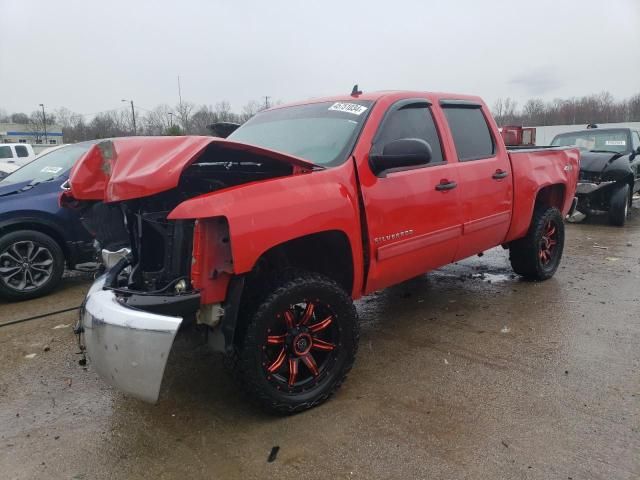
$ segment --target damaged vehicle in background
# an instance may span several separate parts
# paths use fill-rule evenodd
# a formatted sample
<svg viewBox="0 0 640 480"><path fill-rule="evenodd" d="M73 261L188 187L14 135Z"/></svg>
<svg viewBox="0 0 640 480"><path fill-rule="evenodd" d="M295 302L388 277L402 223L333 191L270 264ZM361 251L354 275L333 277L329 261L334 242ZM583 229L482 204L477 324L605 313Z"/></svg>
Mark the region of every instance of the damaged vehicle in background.
<svg viewBox="0 0 640 480"><path fill-rule="evenodd" d="M101 142L92 147L75 166L62 202L86 212L105 204L113 215L95 219L109 231L127 228L132 251L94 282L87 295L76 330L94 369L108 382L132 396L151 402L157 401L166 363L179 327L196 324L207 331L211 348L223 352L239 383L255 401L270 411L289 414L316 406L330 397L341 385L355 360L360 330L352 300L502 244L507 249L514 272L532 280L548 280L559 266L564 244L564 216L572 209L579 165L579 149L572 148L508 151L486 105L479 97L418 92L390 92L363 94L355 89L352 94L263 110L225 139L206 137L130 137Z"/></svg>
<svg viewBox="0 0 640 480"><path fill-rule="evenodd" d="M640 191L640 135L638 131L627 128L611 128L601 129L596 127L585 130L565 133L555 136L551 143L552 146L576 146L582 149L580 175L577 190L578 201L577 210L588 216L591 215L608 214L609 221L612 225L623 226L627 218L634 194Z"/></svg>

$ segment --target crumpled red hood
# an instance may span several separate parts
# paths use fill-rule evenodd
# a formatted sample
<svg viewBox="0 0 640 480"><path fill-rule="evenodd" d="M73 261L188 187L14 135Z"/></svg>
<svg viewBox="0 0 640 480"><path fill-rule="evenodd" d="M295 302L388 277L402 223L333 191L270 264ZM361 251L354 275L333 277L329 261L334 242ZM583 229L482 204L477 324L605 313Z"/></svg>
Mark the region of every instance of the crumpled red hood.
<svg viewBox="0 0 640 480"><path fill-rule="evenodd" d="M70 173L71 194L77 200L102 200L106 202L122 201L151 195L175 188L178 184L183 170L197 159L207 146L216 143L220 149L242 150L309 170L315 168L314 164L294 156L252 145L214 137L194 136L186 136L176 137L128 137L116 138L97 143L88 150L76 163Z"/></svg>

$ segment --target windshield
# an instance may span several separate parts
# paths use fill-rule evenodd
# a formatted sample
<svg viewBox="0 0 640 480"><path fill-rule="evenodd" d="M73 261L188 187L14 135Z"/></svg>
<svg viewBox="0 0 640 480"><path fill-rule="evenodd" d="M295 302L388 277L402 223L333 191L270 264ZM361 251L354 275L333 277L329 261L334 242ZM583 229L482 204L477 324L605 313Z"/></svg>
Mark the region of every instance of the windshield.
<svg viewBox="0 0 640 480"><path fill-rule="evenodd" d="M0 183L2 186L16 183L25 182L38 183L52 180L68 172L78 158L88 150L92 145L92 143L83 143L63 147L45 154L37 158L8 176Z"/></svg>
<svg viewBox="0 0 640 480"><path fill-rule="evenodd" d="M558 135L552 140L552 146L575 146L589 150L606 151L621 153L630 151L630 147L628 141L628 131L624 130L602 130L592 129L586 131L574 132Z"/></svg>
<svg viewBox="0 0 640 480"><path fill-rule="evenodd" d="M329 166L344 162L351 150L364 122L372 102L368 101L355 101L351 102L326 102L281 108L260 113L239 128L228 137L229 140L239 141L297 156L318 165Z"/></svg>

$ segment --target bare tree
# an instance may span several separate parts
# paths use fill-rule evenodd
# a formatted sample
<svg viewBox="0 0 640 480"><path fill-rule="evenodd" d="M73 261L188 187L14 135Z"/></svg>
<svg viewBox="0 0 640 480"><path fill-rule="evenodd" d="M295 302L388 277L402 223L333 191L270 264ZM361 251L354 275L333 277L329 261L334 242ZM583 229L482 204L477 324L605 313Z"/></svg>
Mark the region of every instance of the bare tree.
<svg viewBox="0 0 640 480"><path fill-rule="evenodd" d="M229 102L225 101L222 101L215 104L215 112L217 119L217 121L222 122L234 121L238 119L234 118L236 115L231 112L231 106Z"/></svg>
<svg viewBox="0 0 640 480"><path fill-rule="evenodd" d="M189 133L200 135L208 135L210 132L207 127L213 123L218 122L219 118L216 112L209 106L203 105L191 116L190 125L191 129Z"/></svg>
<svg viewBox="0 0 640 480"><path fill-rule="evenodd" d="M631 97L626 104L626 110L625 121L640 121L640 93Z"/></svg>
<svg viewBox="0 0 640 480"><path fill-rule="evenodd" d="M545 104L543 100L539 99L530 99L524 104L522 112L523 117L527 119L527 124L537 125L538 124L542 124L545 120Z"/></svg>
<svg viewBox="0 0 640 480"><path fill-rule="evenodd" d="M175 106L175 113L177 114L180 124L184 133L190 133L191 130L190 125L192 112L195 107L193 103L184 101Z"/></svg>
<svg viewBox="0 0 640 480"><path fill-rule="evenodd" d="M10 120L12 123L21 124L28 124L29 122L29 117L27 114L23 113L19 112L21 113L14 113L10 116Z"/></svg>
<svg viewBox="0 0 640 480"><path fill-rule="evenodd" d="M168 130L172 128L179 119L173 119L174 114L170 106L166 104L161 104L151 111L148 111L142 119L143 130L146 135L165 135Z"/></svg>
<svg viewBox="0 0 640 480"><path fill-rule="evenodd" d="M518 122L517 121L517 102L509 97L504 99L500 98L494 103L493 112L494 117L498 125L502 126Z"/></svg>
<svg viewBox="0 0 640 480"><path fill-rule="evenodd" d="M29 118L27 123L28 129L33 135L36 143L42 143L45 136L46 127L55 124L56 118L54 112L46 115L40 110L35 110L37 111L33 111Z"/></svg>

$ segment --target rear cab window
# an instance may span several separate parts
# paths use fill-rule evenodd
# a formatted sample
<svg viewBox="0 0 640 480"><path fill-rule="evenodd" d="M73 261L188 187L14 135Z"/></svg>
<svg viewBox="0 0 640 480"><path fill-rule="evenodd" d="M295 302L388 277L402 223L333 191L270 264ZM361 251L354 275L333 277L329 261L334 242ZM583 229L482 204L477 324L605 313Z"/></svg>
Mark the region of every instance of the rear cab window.
<svg viewBox="0 0 640 480"><path fill-rule="evenodd" d="M429 103L425 101L417 101L409 103L404 100L392 106L383 121L379 131L376 135L375 144L381 147L390 142L405 138L416 138L426 141L430 146L432 150L432 159L427 166L443 163L445 160L443 154L440 138L430 107Z"/></svg>
<svg viewBox="0 0 640 480"><path fill-rule="evenodd" d="M445 100L442 105L448 125L453 137L455 147L459 161L469 161L495 157L496 152L496 146L488 124L480 105L472 104L451 104Z"/></svg>
<svg viewBox="0 0 640 480"><path fill-rule="evenodd" d="M28 157L29 155L28 151L26 146L15 146L15 149L17 157L21 158Z"/></svg>

